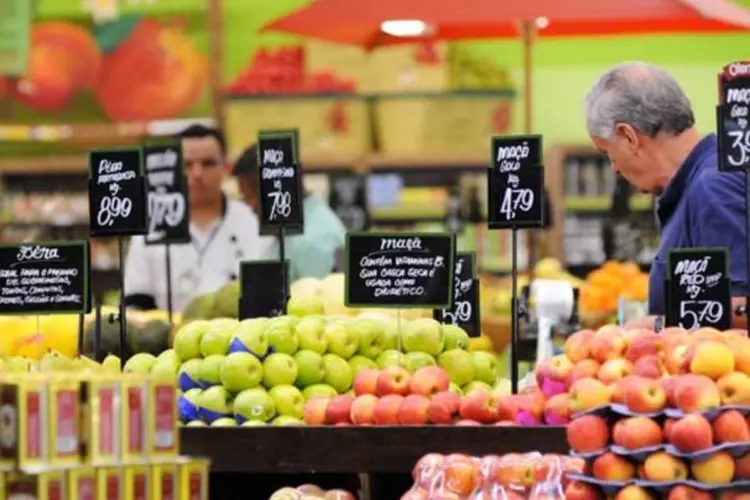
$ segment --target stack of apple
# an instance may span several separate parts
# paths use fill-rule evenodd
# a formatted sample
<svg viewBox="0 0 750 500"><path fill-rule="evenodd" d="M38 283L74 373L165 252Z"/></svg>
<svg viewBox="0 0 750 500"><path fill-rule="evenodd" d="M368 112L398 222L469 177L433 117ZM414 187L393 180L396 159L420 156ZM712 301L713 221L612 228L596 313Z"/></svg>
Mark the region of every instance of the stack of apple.
<svg viewBox="0 0 750 500"><path fill-rule="evenodd" d="M563 499L563 492L568 483L568 474L582 472L585 464L582 459L550 454L543 455L537 452L524 453L512 453L501 456L491 455L479 458L460 454L443 455L432 453L421 458L414 467L412 473L414 484L412 488L402 496L400 500L460 500L469 499L484 500Z"/></svg>
<svg viewBox="0 0 750 500"><path fill-rule="evenodd" d="M498 423L499 419L500 400L509 394L511 387L492 389L477 387L462 395L456 389L452 390L448 372L437 366L424 366L412 374L403 367L398 365L380 369L364 369L355 378L353 389L354 395L346 394L332 397L316 396L307 401L304 412L305 422L311 425L422 425L432 424L445 425L474 425Z"/></svg>
<svg viewBox="0 0 750 500"><path fill-rule="evenodd" d="M569 338L565 346L566 354L547 360L537 373L546 389L568 388L568 403L574 418L567 428L568 441L573 451L587 459L589 477L581 477L569 486L568 498L602 498L603 492L619 500L656 498L668 494L670 499L709 498L719 489L727 499L737 491L750 491L750 342L745 331L734 330L722 332L707 327L690 333L673 327L660 333L644 330L625 331L611 325L596 331L581 331Z"/></svg>
<svg viewBox="0 0 750 500"><path fill-rule="evenodd" d="M363 370L397 366L408 375L425 366L440 366L448 376L453 391L459 393L480 388L490 392L497 387L504 388L509 384L499 376L496 354L483 351L468 351L469 337L460 327L443 325L430 318L420 318L404 323L400 331L396 320L382 315L364 314L354 318L315 315L249 319L241 322L231 319L196 320L185 325L176 333L172 348L180 362L177 375L182 393L180 399L181 419L186 425L253 426L271 422L278 425L301 425L305 401L316 395L330 397L351 392L355 376Z"/></svg>

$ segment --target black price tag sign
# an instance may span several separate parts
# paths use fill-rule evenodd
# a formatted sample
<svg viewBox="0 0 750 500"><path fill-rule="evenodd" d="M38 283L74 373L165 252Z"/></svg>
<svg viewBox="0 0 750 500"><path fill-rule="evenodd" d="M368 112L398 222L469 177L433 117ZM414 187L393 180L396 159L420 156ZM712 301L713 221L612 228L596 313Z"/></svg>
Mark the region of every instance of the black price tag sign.
<svg viewBox="0 0 750 500"><path fill-rule="evenodd" d="M303 193L301 169L299 163L297 130L290 131L277 131L261 132L258 139L259 171L259 187L261 218L261 226L269 227L292 226L302 227L303 223L303 214L302 197Z"/></svg>
<svg viewBox="0 0 750 500"><path fill-rule="evenodd" d="M346 243L345 288L345 305L352 307L406 308L451 308L453 295L453 276L455 268L455 236L451 234L422 233L418 234L388 233L348 233Z"/></svg>
<svg viewBox="0 0 750 500"><path fill-rule="evenodd" d="M537 136L523 136L493 137L492 142L492 166L488 172L488 228L493 229L524 228L543 227L543 195L544 173L541 161L542 137Z"/></svg>
<svg viewBox="0 0 750 500"><path fill-rule="evenodd" d="M69 242L37 242L25 244L0 245L0 315L22 314L26 315L45 314L88 314L91 309L90 249L88 241L73 241Z"/></svg>
<svg viewBox="0 0 750 500"><path fill-rule="evenodd" d="M267 261L244 261L240 263L240 283L239 316L240 320L251 318L279 316L284 313L286 305L278 286L269 286L283 282L287 284L287 293L284 293L284 297L288 296L288 279L282 279L282 271L288 277L289 260L283 265L279 260L269 260Z"/></svg>
<svg viewBox="0 0 750 500"><path fill-rule="evenodd" d="M455 261L453 303L452 308L438 309L433 310L433 318L442 323L449 323L461 327L472 337L480 337L481 331L479 297L479 281L476 277L474 253L457 253Z"/></svg>
<svg viewBox="0 0 750 500"><path fill-rule="evenodd" d="M147 230L146 181L143 171L142 152L140 148L130 149L94 150L89 153L89 192L90 232L91 236L113 235L121 236L145 234Z"/></svg>
<svg viewBox="0 0 750 500"><path fill-rule="evenodd" d="M666 322L668 326L679 326L689 330L706 326L722 329L731 329L732 310L730 282L728 276L728 259L727 250L722 248L713 249L677 249L670 251L668 261Z"/></svg>
<svg viewBox="0 0 750 500"><path fill-rule="evenodd" d="M145 238L146 244L182 244L190 242L188 199L187 188L183 168L181 144L160 146L148 146L143 148L143 154L145 163L148 193L148 231Z"/></svg>
<svg viewBox="0 0 750 500"><path fill-rule="evenodd" d="M345 227L350 231L363 231L368 229L370 224L370 216L368 211L365 178L362 176L354 174L331 174L329 177L329 204L341 220Z"/></svg>
<svg viewBox="0 0 750 500"><path fill-rule="evenodd" d="M716 109L719 150L719 160L718 164L721 171L736 171L750 168L750 62L734 62L724 67L719 75L719 104Z"/></svg>

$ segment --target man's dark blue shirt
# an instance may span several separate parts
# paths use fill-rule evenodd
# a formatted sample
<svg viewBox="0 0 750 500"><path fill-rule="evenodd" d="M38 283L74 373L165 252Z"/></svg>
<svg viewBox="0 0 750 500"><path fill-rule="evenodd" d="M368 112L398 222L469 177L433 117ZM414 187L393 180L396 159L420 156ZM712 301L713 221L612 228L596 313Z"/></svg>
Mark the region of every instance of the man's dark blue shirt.
<svg viewBox="0 0 750 500"><path fill-rule="evenodd" d="M704 138L693 150L657 199L657 218L660 228L660 246L651 268L649 290L649 314L664 315L664 288L666 276L666 268L669 251L675 248L727 247L729 252L732 296L743 296L747 294L745 211L744 172L723 173L718 170L717 137L712 134Z"/></svg>

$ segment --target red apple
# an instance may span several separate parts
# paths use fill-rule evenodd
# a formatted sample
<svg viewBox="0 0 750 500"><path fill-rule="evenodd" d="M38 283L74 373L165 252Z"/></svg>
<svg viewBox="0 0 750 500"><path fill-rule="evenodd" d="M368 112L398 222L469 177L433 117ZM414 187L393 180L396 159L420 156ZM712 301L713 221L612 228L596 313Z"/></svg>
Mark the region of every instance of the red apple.
<svg viewBox="0 0 750 500"><path fill-rule="evenodd" d="M633 374L641 377L655 379L661 379L666 372L666 370L661 360L658 355L645 355L637 360L633 366Z"/></svg>
<svg viewBox="0 0 750 500"><path fill-rule="evenodd" d="M600 416L588 414L575 419L566 426L566 435L569 446L575 451L579 453L593 452L602 449L608 445L610 437L610 432L608 424L606 420Z"/></svg>
<svg viewBox="0 0 750 500"><path fill-rule="evenodd" d="M713 430L709 421L700 414L694 413L685 416L673 424L669 432L669 442L682 452L696 452L705 450L713 446Z"/></svg>
<svg viewBox="0 0 750 500"><path fill-rule="evenodd" d="M428 418L431 423L436 424L454 424L460 417L459 411L461 403L461 397L450 391L444 391L432 397L428 410Z"/></svg>
<svg viewBox="0 0 750 500"><path fill-rule="evenodd" d="M341 423L351 423L350 418L351 409L353 401L352 397L348 395L337 395L330 400L326 410L326 420L328 424L333 425Z"/></svg>
<svg viewBox="0 0 750 500"><path fill-rule="evenodd" d="M327 408L331 399L323 396L314 396L308 400L305 405L303 415L304 421L309 425L315 426L316 425L325 425L327 422Z"/></svg>
<svg viewBox="0 0 750 500"><path fill-rule="evenodd" d="M391 366L380 371L377 381L377 396L384 396L390 394L396 394L404 396L409 393L410 375L406 369L400 366Z"/></svg>
<svg viewBox="0 0 750 500"><path fill-rule="evenodd" d="M425 425L428 421L428 410L430 406L430 399L420 394L410 394L404 398L397 414L398 422L403 425Z"/></svg>
<svg viewBox="0 0 750 500"><path fill-rule="evenodd" d="M411 377L409 387L411 393L424 395L429 397L441 392L449 390L450 380L448 373L444 369L437 366L426 366L417 370Z"/></svg>
<svg viewBox="0 0 750 500"><path fill-rule="evenodd" d="M389 394L379 399L375 407L373 414L374 423L377 425L398 425L398 412L404 400L404 397L398 394Z"/></svg>
<svg viewBox="0 0 750 500"><path fill-rule="evenodd" d="M463 397L460 405L459 412L462 419L468 419L477 421L483 423L493 423L499 419L498 397L489 391L481 390L477 390Z"/></svg>
<svg viewBox="0 0 750 500"><path fill-rule="evenodd" d="M350 412L351 422L356 425L369 425L374 424L374 411L379 399L371 394L364 394L355 398L352 404Z"/></svg>
<svg viewBox="0 0 750 500"><path fill-rule="evenodd" d="M665 391L659 381L651 379L641 378L628 385L625 391L625 404L631 411L641 413L649 413L661 411L666 407L667 400Z"/></svg>
<svg viewBox="0 0 750 500"><path fill-rule="evenodd" d="M353 385L355 395L359 396L365 394L377 395L377 387L378 377L380 373L378 369L368 369L360 370L355 379Z"/></svg>

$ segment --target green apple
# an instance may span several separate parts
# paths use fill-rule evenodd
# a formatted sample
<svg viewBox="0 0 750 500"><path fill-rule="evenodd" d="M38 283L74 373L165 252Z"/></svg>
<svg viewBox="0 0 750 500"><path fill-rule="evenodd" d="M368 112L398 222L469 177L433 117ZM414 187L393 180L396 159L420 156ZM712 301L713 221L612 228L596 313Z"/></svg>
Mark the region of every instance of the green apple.
<svg viewBox="0 0 750 500"><path fill-rule="evenodd" d="M461 386L463 386L474 380L475 372L472 356L469 352L461 349L451 349L440 354L438 358L438 365L444 369L448 374L451 381Z"/></svg>
<svg viewBox="0 0 750 500"><path fill-rule="evenodd" d="M272 420L272 425L277 426L303 426L304 422L296 417L285 415L281 415Z"/></svg>
<svg viewBox="0 0 750 500"><path fill-rule="evenodd" d="M121 370L121 361L119 357L113 354L108 354L105 358L101 363L102 371L110 373L119 373Z"/></svg>
<svg viewBox="0 0 750 500"><path fill-rule="evenodd" d="M168 358L170 359L174 359L179 362L181 361L177 355L176 351L173 349L168 349L164 351L163 351L157 356L157 360L160 360Z"/></svg>
<svg viewBox="0 0 750 500"><path fill-rule="evenodd" d="M470 338L467 332L462 328L456 325L450 324L442 324L442 330L444 341L444 350L457 349L469 349Z"/></svg>
<svg viewBox="0 0 750 500"><path fill-rule="evenodd" d="M159 380L164 380L172 382L176 380L180 367L179 360L175 356L171 358L167 357L168 358L157 359L156 363L152 366L150 373L151 376Z"/></svg>
<svg viewBox="0 0 750 500"><path fill-rule="evenodd" d="M464 395L463 394L462 388L453 382L450 382L449 387L449 391L460 396Z"/></svg>
<svg viewBox="0 0 750 500"><path fill-rule="evenodd" d="M326 320L320 316L309 316L299 320L296 324L294 328L299 344L299 349L303 349L313 351L323 355L326 351L328 346L328 339L324 334L326 326Z"/></svg>
<svg viewBox="0 0 750 500"><path fill-rule="evenodd" d="M201 364L200 377L201 384L205 387L220 384L220 369L226 356L223 355L211 355L205 358Z"/></svg>
<svg viewBox="0 0 750 500"><path fill-rule="evenodd" d="M212 324L204 333L201 339L200 346L200 351L204 358L213 355L226 355L229 349L229 345L232 339L236 325L233 327L223 321L213 320Z"/></svg>
<svg viewBox="0 0 750 500"><path fill-rule="evenodd" d="M201 340L203 335L211 326L209 322L204 320L194 320L181 327L174 336L173 347L180 360L185 361L192 359L201 357Z"/></svg>
<svg viewBox="0 0 750 500"><path fill-rule="evenodd" d="M272 388L268 393L273 400L278 414L291 416L301 419L304 411L305 399L303 395L299 389L290 385L280 385Z"/></svg>
<svg viewBox="0 0 750 500"><path fill-rule="evenodd" d="M492 386L482 381L474 380L463 387L462 390L463 394L468 395L477 390L481 390L489 392L493 391L492 390Z"/></svg>
<svg viewBox="0 0 750 500"><path fill-rule="evenodd" d="M263 422L267 422L273 418L276 412L274 401L268 393L262 388L255 388L242 391L235 398L233 404L233 413L238 420L243 421L257 420Z"/></svg>
<svg viewBox="0 0 750 500"><path fill-rule="evenodd" d="M288 354L277 352L267 356L263 362L263 383L265 387L270 388L277 385L294 385L298 374L298 368L293 357Z"/></svg>
<svg viewBox="0 0 750 500"><path fill-rule="evenodd" d="M205 390L197 397L198 401L199 411L204 420L212 421L223 416L231 414L230 394L223 387L216 385ZM204 410L211 412L207 414Z"/></svg>
<svg viewBox="0 0 750 500"><path fill-rule="evenodd" d="M475 371L474 379L476 380L484 382L489 385L494 384L497 378L497 361L494 353L483 351L473 351L471 354Z"/></svg>
<svg viewBox="0 0 750 500"><path fill-rule="evenodd" d="M320 315L324 313L324 302L321 296L315 295L299 295L290 297L287 303L287 314L301 318L313 315Z"/></svg>
<svg viewBox="0 0 750 500"><path fill-rule="evenodd" d="M414 373L419 369L426 366L435 366L437 363L433 356L422 352L410 352L403 355L403 365L410 373Z"/></svg>
<svg viewBox="0 0 750 500"><path fill-rule="evenodd" d="M189 421L199 419L199 403L202 390L197 388L189 389L177 398L178 418L183 421Z"/></svg>
<svg viewBox="0 0 750 500"><path fill-rule="evenodd" d="M247 420L240 425L242 427L256 427L267 426L266 422L259 420Z"/></svg>
<svg viewBox="0 0 750 500"><path fill-rule="evenodd" d="M147 353L136 353L126 362L123 371L127 373L149 374L151 370L157 361L157 358L151 354Z"/></svg>
<svg viewBox="0 0 750 500"><path fill-rule="evenodd" d="M228 355L224 358L220 367L219 376L221 384L230 392L236 393L246 389L257 387L261 382L263 378L263 368L261 362L254 355L247 352L235 352Z"/></svg>
<svg viewBox="0 0 750 500"><path fill-rule="evenodd" d="M512 384L510 380L503 378L499 378L496 382L493 388L493 392L499 397L504 397L508 396L512 394Z"/></svg>
<svg viewBox="0 0 750 500"><path fill-rule="evenodd" d="M358 346L358 336L352 331L351 322L338 320L329 322L325 327L324 334L327 339L328 345L328 352L339 356L345 359L349 359L357 352Z"/></svg>
<svg viewBox="0 0 750 500"><path fill-rule="evenodd" d="M352 323L351 328L358 339L358 348L357 353L362 355L371 359L375 359L383 352L383 344L385 340L384 327L381 321L368 318L357 318Z"/></svg>
<svg viewBox="0 0 750 500"><path fill-rule="evenodd" d="M207 425L206 423L200 420L194 420L185 424L186 427L206 427Z"/></svg>
<svg viewBox="0 0 750 500"><path fill-rule="evenodd" d="M229 352L245 351L250 353L261 359L267 354L269 346L265 330L268 323L268 318L253 318L244 320L239 323L229 347Z"/></svg>
<svg viewBox="0 0 750 500"><path fill-rule="evenodd" d="M299 342L291 322L274 322L271 319L265 331L268 343L274 353L282 353L292 355L299 349Z"/></svg>
<svg viewBox="0 0 750 500"><path fill-rule="evenodd" d="M323 366L323 361L320 353L309 350L301 350L294 355L294 359L297 365L298 371L296 385L303 388L315 384L320 383L324 379L325 373Z"/></svg>
<svg viewBox="0 0 750 500"><path fill-rule="evenodd" d="M180 367L178 373L178 385L181 391L186 391L200 387L202 363L202 359L194 358L183 363Z"/></svg>
<svg viewBox="0 0 750 500"><path fill-rule="evenodd" d="M359 372L364 369L378 369L378 366L376 362L372 360L361 355L355 355L348 360L354 376L355 378Z"/></svg>
<svg viewBox="0 0 750 500"><path fill-rule="evenodd" d="M403 354L400 351L391 349L383 351L378 357L376 361L379 368L384 369L393 366L400 366L402 363Z"/></svg>
<svg viewBox="0 0 750 500"><path fill-rule="evenodd" d="M283 325L287 326L292 329L293 329L296 324L299 320L299 318L295 316L289 315L284 315L275 317L269 319L268 327L271 327L279 325Z"/></svg>
<svg viewBox="0 0 750 500"><path fill-rule="evenodd" d="M384 327L384 335L383 348L384 350L393 349L399 349L400 344L399 339L400 334L399 327L399 322L392 318L388 317L384 317L382 320Z"/></svg>
<svg viewBox="0 0 750 500"><path fill-rule="evenodd" d="M441 324L432 318L418 318L408 323L403 330L402 335L402 347L405 352L424 352L431 355L436 356L442 352L444 347L444 342Z"/></svg>
<svg viewBox="0 0 750 500"><path fill-rule="evenodd" d="M234 418L227 417L223 417L213 421L210 425L212 427L237 427L238 425Z"/></svg>
<svg viewBox="0 0 750 500"><path fill-rule="evenodd" d="M336 390L329 385L320 383L321 384L316 384L305 387L302 391L304 398L308 400L315 396L320 396L330 398L334 397L338 394Z"/></svg>
<svg viewBox="0 0 750 500"><path fill-rule="evenodd" d="M353 380L353 374L350 365L342 357L332 354L327 354L323 356L323 366L325 373L324 382L332 387L339 393L344 393L352 386Z"/></svg>

